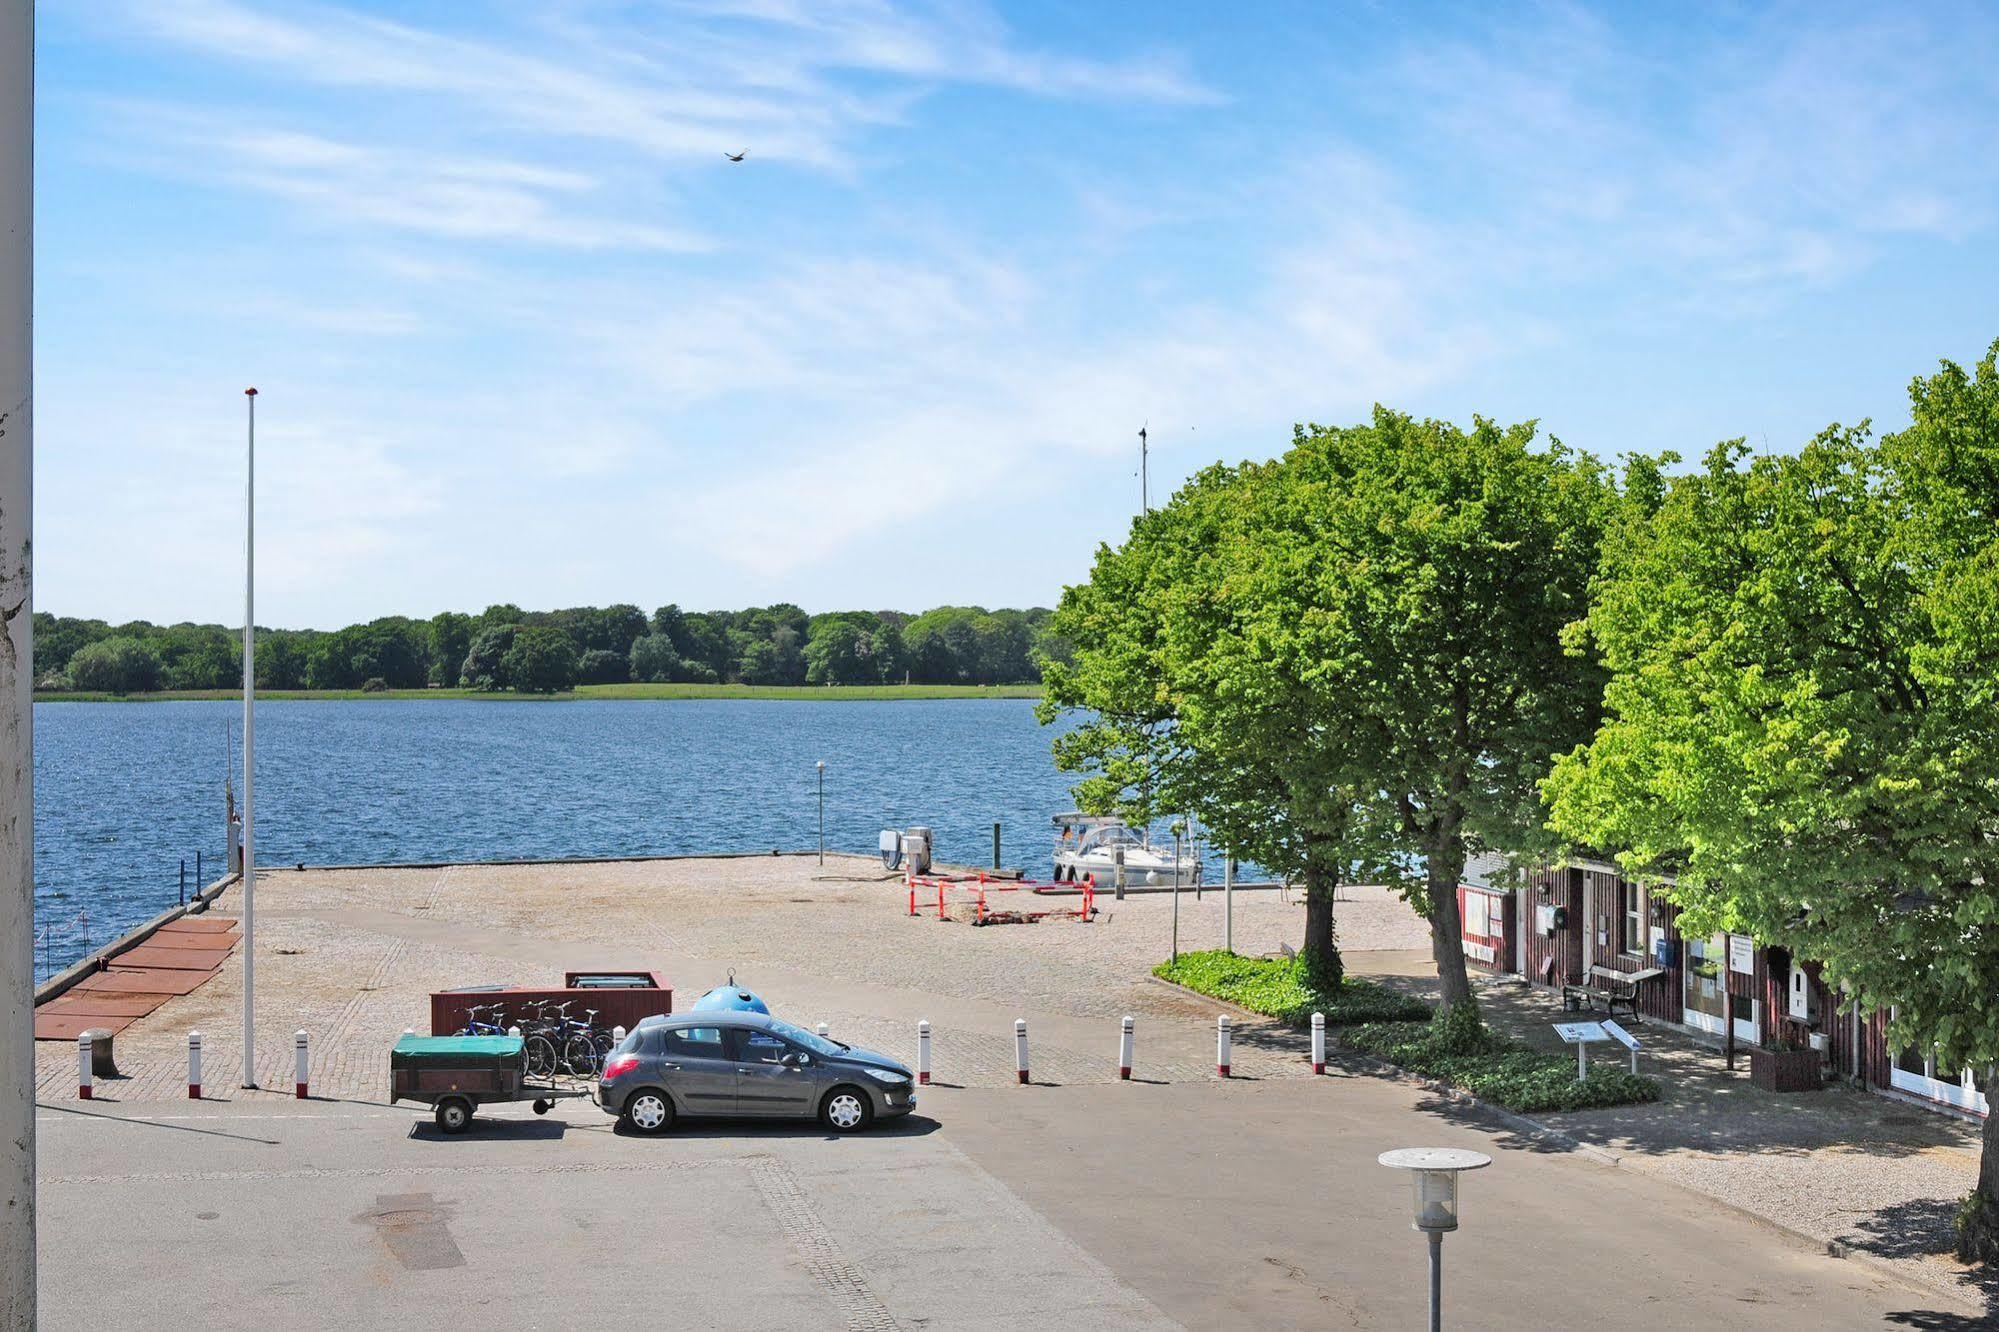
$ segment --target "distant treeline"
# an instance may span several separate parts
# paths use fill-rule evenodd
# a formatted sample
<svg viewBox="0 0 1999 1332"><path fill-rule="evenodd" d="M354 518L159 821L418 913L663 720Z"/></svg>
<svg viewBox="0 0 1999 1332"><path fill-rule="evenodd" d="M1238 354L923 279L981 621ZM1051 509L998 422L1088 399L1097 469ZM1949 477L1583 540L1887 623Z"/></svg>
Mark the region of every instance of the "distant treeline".
<svg viewBox="0 0 1999 1332"><path fill-rule="evenodd" d="M416 689L432 686L547 693L582 685L633 682L741 683L754 685L1019 684L1039 682L1044 659L1067 660L1068 650L1048 629L1049 611L942 606L914 616L894 611L848 611L809 615L797 606L785 603L737 611L686 612L669 604L648 615L632 604L532 612L505 604L475 614L444 612L427 620L393 616L329 631L258 628L255 661L258 687L276 690ZM237 688L242 681L241 631L220 625L125 623L35 614L37 689L120 693Z"/></svg>

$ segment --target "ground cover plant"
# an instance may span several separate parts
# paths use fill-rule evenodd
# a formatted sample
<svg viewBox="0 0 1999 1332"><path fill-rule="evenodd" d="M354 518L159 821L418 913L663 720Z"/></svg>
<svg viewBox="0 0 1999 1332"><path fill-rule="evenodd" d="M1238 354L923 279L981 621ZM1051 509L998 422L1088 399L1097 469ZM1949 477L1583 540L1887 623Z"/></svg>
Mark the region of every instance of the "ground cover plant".
<svg viewBox="0 0 1999 1332"><path fill-rule="evenodd" d="M1430 1022L1380 1022L1360 1026L1343 1034L1341 1044L1453 1085L1487 1102L1521 1113L1554 1112L1655 1101L1661 1092L1656 1081L1610 1064L1593 1065L1584 1081L1576 1080L1574 1058L1535 1051L1479 1024L1452 1021L1447 1013Z"/></svg>
<svg viewBox="0 0 1999 1332"><path fill-rule="evenodd" d="M1332 1025L1428 1019L1430 1006L1379 984L1348 976L1329 986L1316 983L1303 958L1252 958L1221 950L1180 953L1177 960L1160 963L1154 970L1156 976L1258 1013L1301 1025L1309 1022L1312 1012L1321 1012Z"/></svg>

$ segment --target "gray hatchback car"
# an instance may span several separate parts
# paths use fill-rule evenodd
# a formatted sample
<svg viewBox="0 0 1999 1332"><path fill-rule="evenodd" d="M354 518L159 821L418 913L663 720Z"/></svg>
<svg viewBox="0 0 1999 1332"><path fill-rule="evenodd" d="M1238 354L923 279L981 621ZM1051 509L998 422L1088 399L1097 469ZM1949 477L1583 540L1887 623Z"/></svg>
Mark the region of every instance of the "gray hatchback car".
<svg viewBox="0 0 1999 1332"><path fill-rule="evenodd" d="M907 1114L917 1104L911 1071L890 1057L829 1040L780 1020L756 1012L700 1011L644 1019L606 1060L596 1094L600 1107L634 1130L649 1134L665 1132L680 1115L815 1118L837 1133L862 1131L876 1119Z"/></svg>

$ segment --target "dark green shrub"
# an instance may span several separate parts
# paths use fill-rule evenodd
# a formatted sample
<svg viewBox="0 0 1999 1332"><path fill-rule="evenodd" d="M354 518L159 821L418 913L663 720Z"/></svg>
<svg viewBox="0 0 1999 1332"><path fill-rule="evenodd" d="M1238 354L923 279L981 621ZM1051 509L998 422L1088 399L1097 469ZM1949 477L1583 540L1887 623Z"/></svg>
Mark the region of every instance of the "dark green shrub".
<svg viewBox="0 0 1999 1332"><path fill-rule="evenodd" d="M1307 1024L1313 1011L1322 1012L1330 1025L1424 1019L1430 1015L1429 1006L1376 983L1345 976L1335 988L1314 985L1309 964L1303 959L1253 959L1222 950L1182 953L1176 962L1163 962L1153 969L1155 975L1194 990L1294 1024Z"/></svg>
<svg viewBox="0 0 1999 1332"><path fill-rule="evenodd" d="M1658 1083L1606 1063L1592 1068L1586 1080L1577 1082L1572 1058L1536 1052L1485 1029L1478 1049L1458 1052L1447 1048L1433 1024L1383 1023L1357 1027L1342 1036L1345 1045L1461 1088L1478 1098L1520 1113L1555 1112L1658 1100ZM1447 1033L1462 1041L1462 1030Z"/></svg>

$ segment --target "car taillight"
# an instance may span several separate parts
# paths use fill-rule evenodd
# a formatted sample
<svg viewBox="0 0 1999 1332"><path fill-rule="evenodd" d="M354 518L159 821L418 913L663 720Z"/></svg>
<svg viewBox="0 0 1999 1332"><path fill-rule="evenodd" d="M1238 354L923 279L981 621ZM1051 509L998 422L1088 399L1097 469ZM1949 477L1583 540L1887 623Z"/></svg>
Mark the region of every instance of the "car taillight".
<svg viewBox="0 0 1999 1332"><path fill-rule="evenodd" d="M629 1053L615 1056L605 1064L602 1076L608 1082L636 1069L640 1061L638 1055Z"/></svg>

